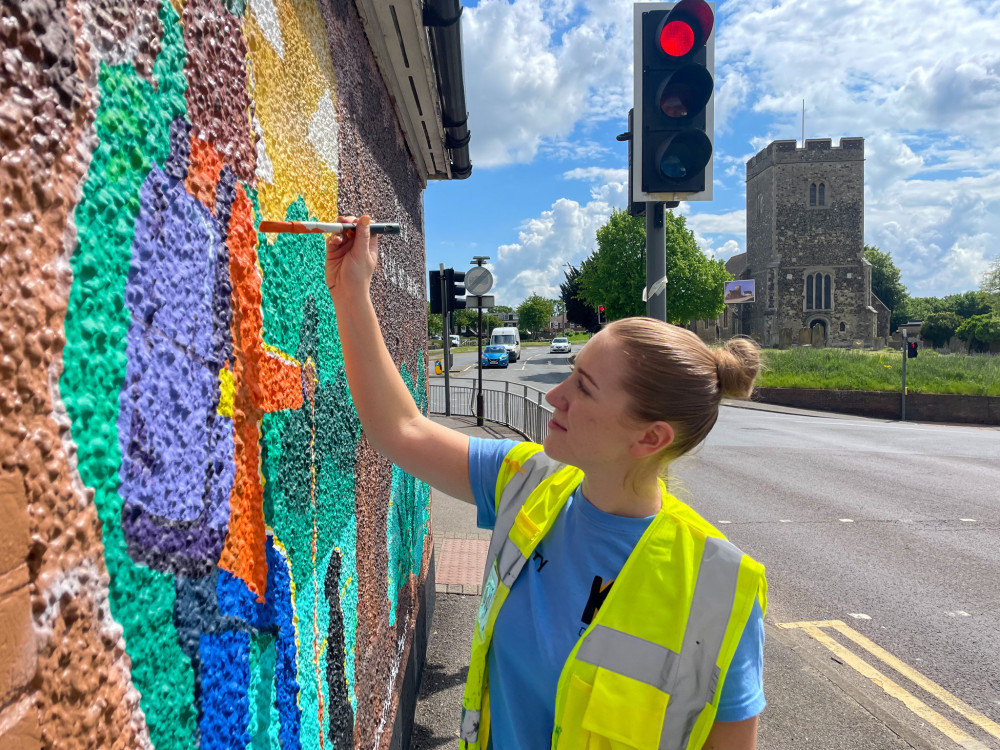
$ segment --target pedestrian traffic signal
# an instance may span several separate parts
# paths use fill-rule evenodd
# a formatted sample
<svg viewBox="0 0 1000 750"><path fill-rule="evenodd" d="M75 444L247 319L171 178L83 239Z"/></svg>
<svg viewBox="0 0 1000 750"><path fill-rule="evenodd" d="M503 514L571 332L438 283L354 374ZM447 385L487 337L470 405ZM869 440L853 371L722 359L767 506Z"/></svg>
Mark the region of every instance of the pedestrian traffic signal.
<svg viewBox="0 0 1000 750"><path fill-rule="evenodd" d="M466 308L466 301L465 296L466 292L464 284L466 273L449 268L445 269L446 289L446 295L445 302L447 303L449 311Z"/></svg>
<svg viewBox="0 0 1000 750"><path fill-rule="evenodd" d="M598 323L602 324L606 322L606 310L605 305L599 305L598 310Z"/></svg>
<svg viewBox="0 0 1000 750"><path fill-rule="evenodd" d="M917 342L908 342L907 347L907 358L914 358L918 356L918 347Z"/></svg>
<svg viewBox="0 0 1000 750"><path fill-rule="evenodd" d="M704 0L682 0L676 3L635 3L634 34L635 99L633 201L711 200L712 194L714 51L714 9Z"/></svg>

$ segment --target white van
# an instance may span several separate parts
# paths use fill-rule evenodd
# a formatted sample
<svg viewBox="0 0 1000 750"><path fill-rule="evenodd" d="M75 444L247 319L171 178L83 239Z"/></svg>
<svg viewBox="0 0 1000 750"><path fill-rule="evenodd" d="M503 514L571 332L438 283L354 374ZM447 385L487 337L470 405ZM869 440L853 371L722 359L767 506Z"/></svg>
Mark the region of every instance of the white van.
<svg viewBox="0 0 1000 750"><path fill-rule="evenodd" d="M516 362L520 355L521 345L518 328L514 327L498 327L493 329L490 339L490 345L502 345L506 347L508 354L508 359L511 363Z"/></svg>

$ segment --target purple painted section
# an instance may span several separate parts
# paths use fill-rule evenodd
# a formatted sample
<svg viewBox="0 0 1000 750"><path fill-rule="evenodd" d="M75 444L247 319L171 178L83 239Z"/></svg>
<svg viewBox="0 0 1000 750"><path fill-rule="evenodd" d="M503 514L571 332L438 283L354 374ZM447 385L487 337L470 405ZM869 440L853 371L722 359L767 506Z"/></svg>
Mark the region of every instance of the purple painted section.
<svg viewBox="0 0 1000 750"><path fill-rule="evenodd" d="M133 316L127 336L126 382L121 392L118 431L122 456L120 493L123 499L122 522L131 557L158 569L202 576L218 559L229 519L229 498L235 474L232 419L218 415L219 371L231 356L228 310L229 304L228 254L219 252L222 234L214 217L186 191L183 181L168 177L154 166L141 189L141 207L136 222L130 270L124 298Z"/></svg>

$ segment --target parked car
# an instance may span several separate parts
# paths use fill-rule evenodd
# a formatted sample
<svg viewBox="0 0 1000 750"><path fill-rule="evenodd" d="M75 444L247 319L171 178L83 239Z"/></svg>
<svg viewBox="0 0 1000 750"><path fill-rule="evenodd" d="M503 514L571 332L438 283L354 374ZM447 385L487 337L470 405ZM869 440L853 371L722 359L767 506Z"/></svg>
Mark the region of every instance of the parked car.
<svg viewBox="0 0 1000 750"><path fill-rule="evenodd" d="M567 337L556 337L551 341L550 348L550 353L570 353L572 349L572 346Z"/></svg>
<svg viewBox="0 0 1000 750"><path fill-rule="evenodd" d="M455 334L449 335L450 340L450 344L452 347L456 347L460 346L460 336Z"/></svg>
<svg viewBox="0 0 1000 750"><path fill-rule="evenodd" d="M507 368L509 363L508 351L506 347L502 345L488 345L483 349L482 364L482 368L499 367Z"/></svg>

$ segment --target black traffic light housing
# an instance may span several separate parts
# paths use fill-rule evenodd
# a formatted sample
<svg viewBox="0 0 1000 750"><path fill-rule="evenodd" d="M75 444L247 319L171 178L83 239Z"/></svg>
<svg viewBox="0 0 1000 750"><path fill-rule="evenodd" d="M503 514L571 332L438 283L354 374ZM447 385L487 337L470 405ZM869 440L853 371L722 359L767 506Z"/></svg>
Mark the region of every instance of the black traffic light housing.
<svg viewBox="0 0 1000 750"><path fill-rule="evenodd" d="M598 323L602 324L606 323L606 306L602 304L598 306Z"/></svg>
<svg viewBox="0 0 1000 750"><path fill-rule="evenodd" d="M463 271L456 271L453 269L449 268L445 269L446 291L445 293L449 311L466 308L465 290L464 281L466 273Z"/></svg>
<svg viewBox="0 0 1000 750"><path fill-rule="evenodd" d="M907 347L907 358L914 358L918 356L918 347L917 342L908 342Z"/></svg>
<svg viewBox="0 0 1000 750"><path fill-rule="evenodd" d="M710 200L712 196L713 110L712 99L714 88L714 9L704 0L682 0L676 3L635 3L635 122L632 130L635 143L634 201Z"/></svg>

